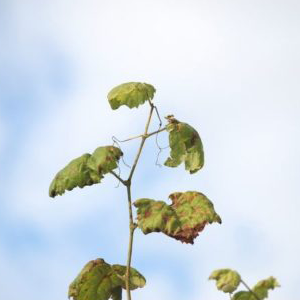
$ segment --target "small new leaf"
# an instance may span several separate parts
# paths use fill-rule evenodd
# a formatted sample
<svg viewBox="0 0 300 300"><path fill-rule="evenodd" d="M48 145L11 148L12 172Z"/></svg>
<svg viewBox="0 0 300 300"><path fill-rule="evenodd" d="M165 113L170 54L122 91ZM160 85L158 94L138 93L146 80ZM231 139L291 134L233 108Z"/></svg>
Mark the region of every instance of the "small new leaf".
<svg viewBox="0 0 300 300"><path fill-rule="evenodd" d="M145 198L139 199L134 202L135 207L137 207L137 213L138 227L146 234L153 232L162 232L165 234L182 242L193 244L194 240L204 228L206 224L216 222L221 223L221 219L214 209L212 202L203 194L195 191L188 191L184 193L179 192L173 193L168 197L172 200L172 205L168 205L163 201L157 201Z"/></svg>
<svg viewBox="0 0 300 300"><path fill-rule="evenodd" d="M116 168L118 161L123 154L119 148L112 146L106 146L104 147L99 147L94 151L92 155L87 153L78 158L71 161L67 166L57 173L50 186L49 191L49 196L54 197L58 195L62 195L66 190L71 190L76 187L82 188L86 186L92 185L100 182L104 175L109 172Z"/></svg>
<svg viewBox="0 0 300 300"><path fill-rule="evenodd" d="M153 99L156 89L151 85L146 83L134 82L128 82L130 83L125 83L117 86L110 91L107 97L111 107L114 110L119 108L120 106L125 105L131 108L136 107L136 108L140 105L145 103L145 101Z"/></svg>
<svg viewBox="0 0 300 300"><path fill-rule="evenodd" d="M252 289L253 293L249 291L240 291L234 294L232 298L234 300L257 300L257 297L262 300L268 298L268 291L280 286L277 280L273 277L272 277L267 278L267 279L259 281ZM255 295L257 296L256 298Z"/></svg>
<svg viewBox="0 0 300 300"><path fill-rule="evenodd" d="M216 270L210 275L209 279L217 280L216 281L216 285L219 290L221 290L226 293L231 293L235 291L239 285L241 280L239 273L233 270L229 269L218 269L220 270Z"/></svg>
<svg viewBox="0 0 300 300"><path fill-rule="evenodd" d="M178 167L183 161L185 164L185 169L189 171L192 174L196 172L202 168L204 164L204 154L202 142L200 137L198 133L194 128L189 125L185 123L180 122L171 115L167 117L169 123L167 126L167 130L169 133L169 144L171 149L169 157L164 164L169 167Z"/></svg>
<svg viewBox="0 0 300 300"><path fill-rule="evenodd" d="M126 289L125 278L126 266L116 265L111 265L107 263L102 259L98 258L89 262L85 266L69 287L69 292L68 296L74 300L107 300L111 298L114 300L122 300L122 288ZM138 271L131 267L130 272L130 289L133 290L139 287L144 287L146 280Z"/></svg>

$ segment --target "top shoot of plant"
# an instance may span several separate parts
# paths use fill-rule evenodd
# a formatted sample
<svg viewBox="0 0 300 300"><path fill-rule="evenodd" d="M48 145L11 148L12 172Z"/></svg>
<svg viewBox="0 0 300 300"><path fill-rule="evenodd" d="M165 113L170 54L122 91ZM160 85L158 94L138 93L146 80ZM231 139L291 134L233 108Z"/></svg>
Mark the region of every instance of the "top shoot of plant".
<svg viewBox="0 0 300 300"><path fill-rule="evenodd" d="M157 107L153 101L156 90L152 85L138 82L128 82L120 85L112 89L108 95L108 101L113 111L123 105L129 108L138 108L141 104L149 105L149 112L144 131L135 138L141 139L128 178L123 178L114 171L118 166L119 160L124 154L119 147L113 145L99 146L92 154L86 153L72 161L56 174L50 186L49 193L50 197L55 197L73 189L77 187L83 188L100 182L107 175L115 176L126 189L129 217L129 232L128 255L126 265L110 264L106 262L101 258L97 258L87 263L69 286L69 297L75 300L122 300L122 289L126 290L127 300L131 300L131 290L144 287L146 281L144 276L131 266L133 240L134 232L138 228L145 234L160 232L181 242L193 244L195 239L206 225L214 222L221 223L221 218L215 211L212 202L202 193L198 191L170 191L169 197L173 203L169 205L164 201L145 198L136 199L133 203L131 193L133 176L146 140L163 132L167 132L169 136L170 155L163 165L173 168L184 163L185 170L192 174L197 172L204 166L204 155L202 141L197 131L189 124L179 121L172 115L166 116L167 124L152 133L148 131L154 112L160 120ZM136 218L134 219L133 212L135 206Z"/></svg>

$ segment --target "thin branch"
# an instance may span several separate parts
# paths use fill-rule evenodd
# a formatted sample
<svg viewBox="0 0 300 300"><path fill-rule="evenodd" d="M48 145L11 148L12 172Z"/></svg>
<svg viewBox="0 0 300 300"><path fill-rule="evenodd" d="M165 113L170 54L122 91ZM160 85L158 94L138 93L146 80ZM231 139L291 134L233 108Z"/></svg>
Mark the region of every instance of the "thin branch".
<svg viewBox="0 0 300 300"><path fill-rule="evenodd" d="M162 121L157 108L158 107L154 106L156 113L160 123L159 124L159 129L162 125Z"/></svg>
<svg viewBox="0 0 300 300"><path fill-rule="evenodd" d="M240 280L243 285L247 288L249 292L253 294L253 295L257 300L261 300L255 292L241 279L242 280Z"/></svg>
<svg viewBox="0 0 300 300"><path fill-rule="evenodd" d="M159 133L166 130L166 127L164 127L160 129L150 133L146 135L147 138L151 136Z"/></svg>
<svg viewBox="0 0 300 300"><path fill-rule="evenodd" d="M118 179L122 184L126 186L127 184L128 183L124 180L117 174L113 171L110 171L110 173Z"/></svg>
<svg viewBox="0 0 300 300"><path fill-rule="evenodd" d="M113 136L113 140L116 140L117 142L121 142L121 143L129 141L135 139L145 136L143 134L139 134L141 135L138 135L128 138L124 140L120 140Z"/></svg>
<svg viewBox="0 0 300 300"><path fill-rule="evenodd" d="M142 134L138 135L128 138L124 140L121 140L117 139L114 135L112 138L115 143L120 142L122 143L125 142L139 138L143 138L145 135L145 134ZM166 130L166 127L163 128L147 134L146 133L146 138L147 138L151 136Z"/></svg>

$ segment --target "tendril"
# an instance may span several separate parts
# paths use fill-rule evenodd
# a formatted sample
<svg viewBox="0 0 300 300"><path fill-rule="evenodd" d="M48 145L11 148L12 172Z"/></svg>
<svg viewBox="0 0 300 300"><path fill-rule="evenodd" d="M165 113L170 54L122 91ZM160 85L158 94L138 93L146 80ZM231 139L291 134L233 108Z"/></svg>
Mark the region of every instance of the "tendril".
<svg viewBox="0 0 300 300"><path fill-rule="evenodd" d="M122 141L118 139L114 136L112 136L113 143L113 147L115 145L123 152L121 147L120 144L120 143L124 141ZM125 162L124 158L123 157L122 155L121 158L123 163L126 167L131 168L131 166Z"/></svg>

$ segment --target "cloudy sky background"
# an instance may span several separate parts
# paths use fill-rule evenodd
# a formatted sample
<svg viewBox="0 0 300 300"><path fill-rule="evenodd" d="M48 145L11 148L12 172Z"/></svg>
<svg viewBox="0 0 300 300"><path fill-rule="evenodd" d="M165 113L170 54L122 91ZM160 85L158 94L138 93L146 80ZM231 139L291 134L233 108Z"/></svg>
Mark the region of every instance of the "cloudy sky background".
<svg viewBox="0 0 300 300"><path fill-rule="evenodd" d="M112 134L121 139L141 133L148 113L148 107L131 110L125 107L113 112L106 101L107 92L113 87L126 81L140 81L153 84L158 89L154 100L162 116L172 113L180 120L189 123L199 131L204 144L206 163L203 170L191 176L181 168L174 169L154 166L158 150L153 139L149 139L134 177L133 198L147 197L165 201L172 191L200 190L211 199L223 220L223 225L211 225L197 238L193 246L180 243L161 234L144 235L136 230L132 264L148 278L146 287L133 293L133 299L154 300L220 300L229 297L216 290L214 283L207 281L210 272L217 268L230 267L239 271L249 286L271 275L277 277L283 287L269 294L272 300L299 300L299 279L300 225L299 218L300 140L299 57L300 49L299 26L300 1L287 0L220 1L114 0L73 0L0 0L0 299L17 300L66 300L68 285L87 261L100 257L113 264L126 262L128 231L128 216L125 190L110 175L99 185L75 190L53 200L48 197L48 187L54 175L72 159L103 145L110 145ZM122 145L126 162L131 163L139 143L133 141ZM158 137L161 145L167 145L166 133ZM169 153L166 149L160 157L161 164ZM123 178L129 171L121 164ZM157 129L158 121L153 119L152 130Z"/></svg>

